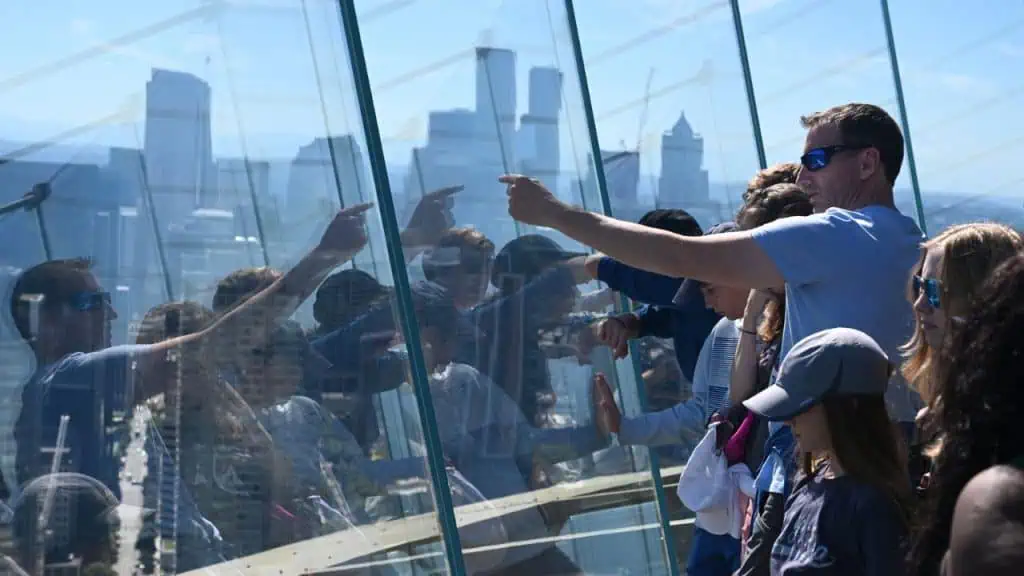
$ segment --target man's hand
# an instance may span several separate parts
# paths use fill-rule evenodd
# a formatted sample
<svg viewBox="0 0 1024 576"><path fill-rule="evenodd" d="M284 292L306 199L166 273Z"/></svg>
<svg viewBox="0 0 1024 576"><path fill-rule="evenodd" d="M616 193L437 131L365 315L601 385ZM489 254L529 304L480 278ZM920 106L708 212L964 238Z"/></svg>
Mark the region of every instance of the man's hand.
<svg viewBox="0 0 1024 576"><path fill-rule="evenodd" d="M598 325L598 338L612 350L614 359L624 358L628 353L628 344L629 340L637 337L638 331L636 324L636 317L632 314L624 314L603 319Z"/></svg>
<svg viewBox="0 0 1024 576"><path fill-rule="evenodd" d="M328 226L315 250L319 254L331 256L343 260L350 258L360 251L368 242L365 224L365 213L374 205L370 203L365 203L346 208L338 212Z"/></svg>
<svg viewBox="0 0 1024 576"><path fill-rule="evenodd" d="M596 425L604 437L613 432L618 434L621 426L621 413L615 403L611 389L603 373L596 373L593 380L592 400L594 404Z"/></svg>
<svg viewBox="0 0 1024 576"><path fill-rule="evenodd" d="M406 228L402 233L403 243L415 247L427 247L435 245L440 239L443 233L453 225L454 219L451 212L451 208L453 201L452 196L465 188L461 184L442 188L432 191L424 195L417 204Z"/></svg>
<svg viewBox="0 0 1024 576"><path fill-rule="evenodd" d="M499 181L508 185L507 193L508 199L508 212L515 220L534 225L551 227L558 219L559 214L570 209L568 205L557 199L554 194L536 179L516 174L505 174L499 178Z"/></svg>

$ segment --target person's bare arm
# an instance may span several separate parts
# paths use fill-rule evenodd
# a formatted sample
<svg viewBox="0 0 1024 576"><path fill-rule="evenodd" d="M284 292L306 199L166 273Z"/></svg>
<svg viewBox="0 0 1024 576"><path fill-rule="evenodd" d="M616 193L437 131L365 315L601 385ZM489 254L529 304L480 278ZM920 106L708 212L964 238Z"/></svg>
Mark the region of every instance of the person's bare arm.
<svg viewBox="0 0 1024 576"><path fill-rule="evenodd" d="M505 175L500 180L508 185L509 214L517 220L536 225L550 227L621 262L637 268L673 277L685 277L717 284L745 288L765 288L782 285L785 281L775 264L748 232L733 232L701 237L686 237L585 211L563 203L536 180L517 175Z"/></svg>
<svg viewBox="0 0 1024 576"><path fill-rule="evenodd" d="M990 576L1013 575L1019 574L1024 563L1024 471L1008 466L995 466L975 476L962 491L956 504L950 537L950 547L942 564L942 575L947 576L961 576L979 574Z"/></svg>
<svg viewBox="0 0 1024 576"><path fill-rule="evenodd" d="M766 291L752 290L748 299L741 327L741 332L736 354L733 362L729 392L729 404L736 405L753 395L758 373L757 346L758 340L757 329L764 307L771 296Z"/></svg>
<svg viewBox="0 0 1024 576"><path fill-rule="evenodd" d="M310 295L332 270L351 258L367 244L364 214L372 205L364 204L341 210L328 226L317 246L295 266L270 286L220 317L209 326L198 332L164 341L154 345L153 351L158 352L200 340L221 353L228 353L235 348L249 350L262 345L276 326L290 315Z"/></svg>

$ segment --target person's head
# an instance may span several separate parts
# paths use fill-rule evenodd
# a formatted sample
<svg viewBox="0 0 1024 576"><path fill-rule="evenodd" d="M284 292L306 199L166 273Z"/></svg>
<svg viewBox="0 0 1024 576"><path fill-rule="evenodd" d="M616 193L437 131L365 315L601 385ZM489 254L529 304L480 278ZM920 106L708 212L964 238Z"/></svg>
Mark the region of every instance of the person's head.
<svg viewBox="0 0 1024 576"><path fill-rule="evenodd" d="M213 351L199 343L164 354L148 354L139 357L134 402L142 402L171 390L180 373L178 368L187 364L188 378L193 381L204 376L211 377L215 368L211 355ZM154 344L174 337L197 333L213 322L215 314L200 304L188 301L162 303L149 310L139 325L135 340L136 344ZM200 390L202 386L193 386L189 390Z"/></svg>
<svg viewBox="0 0 1024 576"><path fill-rule="evenodd" d="M345 269L331 275L317 289L313 306L313 315L318 325L318 332L329 332L345 326L390 295L390 291L379 283L372 275L358 269Z"/></svg>
<svg viewBox="0 0 1024 576"><path fill-rule="evenodd" d="M491 282L502 295L511 295L535 279L546 271L573 258L584 254L566 251L555 241L539 234L528 234L513 239L500 250L495 259L491 278ZM556 298L565 305L553 308L555 317L559 317L572 311L578 293L575 286L567 286L563 294L550 294L548 298Z"/></svg>
<svg viewBox="0 0 1024 576"><path fill-rule="evenodd" d="M773 182L795 175L799 169L798 165L780 164L765 171L761 171L751 182L767 183L774 182L768 186L761 188L748 189L744 199L744 204L737 213L736 220L741 230L750 230L782 218L810 215L813 211L809 196L798 186L789 181ZM766 305L759 330L759 335L765 342L771 342L780 336L783 327L785 307L784 287L777 287L771 290L778 296Z"/></svg>
<svg viewBox="0 0 1024 576"><path fill-rule="evenodd" d="M937 393L943 400L933 407L932 421L943 438L942 448L935 456L930 485L911 547L912 575L935 574L948 547L954 510L961 491L975 475L996 464L1004 464L1020 456L1024 442L1024 429L1021 425L1021 415L1024 410L1024 322L1024 253L1019 253L1005 260L978 289L972 305L965 311L963 322L951 326L945 358L937 375Z"/></svg>
<svg viewBox="0 0 1024 576"><path fill-rule="evenodd" d="M788 162L786 163L780 163L758 171L748 182L747 187L743 194L742 200L746 203L749 196L757 191L779 184L795 184L801 168L801 164Z"/></svg>
<svg viewBox="0 0 1024 576"><path fill-rule="evenodd" d="M443 286L449 291L459 309L470 309L480 303L486 293L491 276L495 253L495 244L477 229L460 227L447 230L441 237L437 244L423 256L423 268L425 279Z"/></svg>
<svg viewBox="0 0 1024 576"><path fill-rule="evenodd" d="M38 358L45 362L52 362L69 353L98 351L111 345L111 323L117 316L111 305L110 294L102 290L97 280L90 270L90 261L85 259L48 260L26 270L16 280L11 294L10 311L19 334L32 348Z"/></svg>
<svg viewBox="0 0 1024 576"><path fill-rule="evenodd" d="M808 130L797 183L809 194L817 212L821 212L831 207L854 209L870 204L893 204L892 190L902 164L904 152L903 137L899 126L891 116L881 108L872 104L850 103L801 117L801 123Z"/></svg>
<svg viewBox="0 0 1024 576"><path fill-rule="evenodd" d="M428 370L432 370L437 367L446 365L454 360L457 351L458 337L460 330L460 314L449 292L441 285L427 281L414 284L411 288L414 308L422 347Z"/></svg>
<svg viewBox="0 0 1024 576"><path fill-rule="evenodd" d="M223 314L244 301L267 288L282 277L282 272L269 267L254 267L236 270L218 282L212 302L213 311L219 314Z"/></svg>
<svg viewBox="0 0 1024 576"><path fill-rule="evenodd" d="M703 302L704 306L713 310L717 313L732 319L737 319L742 317L748 292L731 287L714 285L687 277L681 284L673 300L675 306L686 307L694 305L698 302ZM732 222L723 222L711 227L704 235L711 235L735 231L739 228Z"/></svg>
<svg viewBox="0 0 1024 576"><path fill-rule="evenodd" d="M117 562L120 523L117 511L119 503L117 497L97 479L79 473L61 472L37 477L25 485L13 505L17 523L31 527L30 534L43 536L38 540L27 538L21 545L21 555L43 552L45 563L65 562L72 558L81 560L82 565L114 566ZM46 499L65 508L66 514L58 517L56 505L50 509L45 528L38 524ZM35 557L20 559L23 567L35 566ZM43 546L43 550L31 550L39 545Z"/></svg>
<svg viewBox="0 0 1024 576"><path fill-rule="evenodd" d="M909 480L902 443L887 413L884 397L892 369L889 359L877 343L863 332L847 328L833 328L810 335L796 343L781 363L775 383L743 403L749 410L770 420L789 422L803 459L804 473L811 473L811 461L826 457L835 468L859 481L871 484L888 492L901 503L909 493Z"/></svg>
<svg viewBox="0 0 1024 576"><path fill-rule="evenodd" d="M1024 241L1019 233L1004 225L993 223L973 223L952 226L923 244L921 256L910 277L908 297L914 308L916 319L915 333L906 348L908 358L903 371L908 381L914 385L926 401L931 401L934 396L929 376L934 359L942 347L952 321L963 316L970 307L974 294L997 266L1024 248Z"/></svg>
<svg viewBox="0 0 1024 576"><path fill-rule="evenodd" d="M701 236L703 232L699 224L693 216L683 209L655 209L644 214L638 222L640 225L668 231L683 236Z"/></svg>

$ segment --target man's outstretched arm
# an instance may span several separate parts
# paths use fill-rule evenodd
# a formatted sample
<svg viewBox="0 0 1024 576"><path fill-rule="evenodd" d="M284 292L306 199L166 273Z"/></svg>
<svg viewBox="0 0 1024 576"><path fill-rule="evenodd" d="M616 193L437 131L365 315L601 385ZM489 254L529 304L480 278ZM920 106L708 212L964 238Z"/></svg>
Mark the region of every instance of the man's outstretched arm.
<svg viewBox="0 0 1024 576"><path fill-rule="evenodd" d="M733 232L701 237L686 237L585 211L561 202L537 180L518 175L504 175L499 180L508 185L508 205L510 215L517 220L535 225L550 227L619 261L644 270L674 277L685 277L707 282L744 288L766 288L782 285L785 281L777 266L748 232Z"/></svg>

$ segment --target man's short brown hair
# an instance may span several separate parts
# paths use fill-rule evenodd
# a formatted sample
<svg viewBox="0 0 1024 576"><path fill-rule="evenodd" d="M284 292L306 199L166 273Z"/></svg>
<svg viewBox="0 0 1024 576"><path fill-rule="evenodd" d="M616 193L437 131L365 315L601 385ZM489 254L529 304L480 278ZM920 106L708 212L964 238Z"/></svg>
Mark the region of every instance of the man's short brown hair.
<svg viewBox="0 0 1024 576"><path fill-rule="evenodd" d="M893 186L900 171L904 154L903 136L898 124L886 111L876 105L859 103L849 103L801 117L802 126L809 129L824 125L834 126L838 129L841 141L834 144L867 146L878 150L887 181Z"/></svg>
<svg viewBox="0 0 1024 576"><path fill-rule="evenodd" d="M801 168L800 164L796 163L789 162L785 163L779 163L758 171L748 182L746 190L743 195L743 200L746 204L748 196L757 190L767 188L776 184L795 184Z"/></svg>
<svg viewBox="0 0 1024 576"><path fill-rule="evenodd" d="M39 297L42 306L48 308L66 302L81 286L84 278L91 273L91 261L86 258L71 258L45 261L26 270L19 275L12 290L10 305L10 310L16 329L24 340L29 341L33 337L30 323L30 299Z"/></svg>
<svg viewBox="0 0 1024 576"><path fill-rule="evenodd" d="M226 312L249 298L265 289L282 277L282 273L274 268L266 267L255 267L236 270L218 282L212 303L213 310L219 313Z"/></svg>

